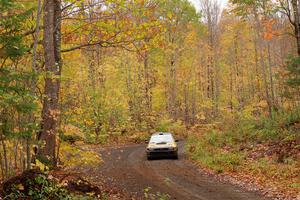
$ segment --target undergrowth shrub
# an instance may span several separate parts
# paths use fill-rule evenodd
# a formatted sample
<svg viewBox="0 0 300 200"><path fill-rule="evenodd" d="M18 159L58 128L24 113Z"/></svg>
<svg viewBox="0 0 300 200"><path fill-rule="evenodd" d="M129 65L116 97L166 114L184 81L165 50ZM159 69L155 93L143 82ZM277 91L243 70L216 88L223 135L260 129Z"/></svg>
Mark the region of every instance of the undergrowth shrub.
<svg viewBox="0 0 300 200"><path fill-rule="evenodd" d="M237 152L223 151L219 148L221 145L220 141L218 138L215 142L214 140L217 136L217 134L213 132L212 137L207 137L202 140L199 138L193 137L189 137L188 144L186 148L187 151L193 151L189 153L191 153L191 157L192 159L197 161L201 165L205 167L208 167L219 173L221 173L225 171L236 171L238 167L242 162L242 159L243 161L245 155L241 152Z"/></svg>
<svg viewBox="0 0 300 200"><path fill-rule="evenodd" d="M42 200L55 199L68 200L72 200L71 196L68 192L68 191L57 185L55 183L48 180L45 174L40 174L31 179L27 178L25 182L26 183L20 183L17 185L12 185L12 188L10 188L10 193L5 195L5 199L17 200L20 199Z"/></svg>
<svg viewBox="0 0 300 200"><path fill-rule="evenodd" d="M191 135L188 138L186 150L189 151L191 158L204 166L212 169L217 172L230 171L234 171L238 169L238 167L247 162L247 151L253 149L255 150L256 145L263 144L266 146L274 146L270 153L275 155L267 160L252 161L253 169L264 171L272 177L278 175L268 172L268 167L272 165L276 166L279 154L287 153L285 157L283 154L283 163L282 168L285 168L289 166L295 166L295 162L296 156L290 158L288 150L277 149L279 144L285 145L286 143L299 141L300 133L300 114L299 108L287 113L281 112L274 113L273 118L265 117L261 117L257 118L249 116L243 117L243 115L238 114L220 124L222 128L213 129L199 136ZM288 175L281 174L281 177L286 176L284 177L294 174L290 168ZM275 169L273 173L278 173ZM300 150L300 146L298 144L298 149ZM290 145L286 148L291 148ZM251 169L251 166L247 166Z"/></svg>
<svg viewBox="0 0 300 200"><path fill-rule="evenodd" d="M4 183L5 187L4 192L4 199L15 200L25 199L36 200L94 200L99 199L95 195L91 193L83 194L72 193L65 189L63 185L58 183L54 181L52 176L42 172L35 170L27 171L27 175L22 176L13 178L14 183L8 184ZM107 199L101 197L101 199Z"/></svg>
<svg viewBox="0 0 300 200"><path fill-rule="evenodd" d="M240 115L235 117L234 120L227 120L226 123L224 121L224 130L222 133L221 139L226 143L233 146L247 143L251 143L253 144L270 142L286 140L289 141L297 139L297 137L300 137L300 108L298 108L289 112L277 112L273 114L273 118L262 116L256 119L248 117L244 118L244 117ZM208 133L209 135L212 133Z"/></svg>
<svg viewBox="0 0 300 200"><path fill-rule="evenodd" d="M62 142L60 146L60 160L63 165L68 168L72 169L81 168L85 168L97 166L102 162L101 158L98 153L91 150L85 149L81 149L80 147L69 145L68 143Z"/></svg>

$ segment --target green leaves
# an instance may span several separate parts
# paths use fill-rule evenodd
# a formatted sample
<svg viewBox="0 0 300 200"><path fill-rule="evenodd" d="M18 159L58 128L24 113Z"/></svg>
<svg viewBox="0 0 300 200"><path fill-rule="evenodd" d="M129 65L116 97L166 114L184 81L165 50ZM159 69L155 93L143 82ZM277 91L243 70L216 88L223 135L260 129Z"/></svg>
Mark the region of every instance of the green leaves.
<svg viewBox="0 0 300 200"><path fill-rule="evenodd" d="M17 115L19 118L27 116L28 117L33 111L37 109L36 97L32 95L26 84L23 83L25 82L33 76L31 73L21 73L13 71L7 68L0 68L0 114L1 118L0 123L0 127L3 133L7 137L20 137L22 138L31 136L33 132L37 129L37 125L34 123L30 123L26 120L18 120Z"/></svg>
<svg viewBox="0 0 300 200"><path fill-rule="evenodd" d="M11 8L15 5L13 1L9 0L0 0L0 11L3 12L9 9L10 8Z"/></svg>
<svg viewBox="0 0 300 200"><path fill-rule="evenodd" d="M66 190L49 179L46 174L39 174L35 176L37 177L27 177L26 181L22 184L17 185L6 197L13 200L22 199L28 199L37 200L44 199L42 200L51 199L58 199L69 200L73 199L70 193Z"/></svg>
<svg viewBox="0 0 300 200"><path fill-rule="evenodd" d="M229 1L236 7L233 10L236 14L240 16L245 17L252 14L263 14L265 15L274 13L278 11L278 7L274 1L268 0L233 0Z"/></svg>
<svg viewBox="0 0 300 200"><path fill-rule="evenodd" d="M293 57L289 59L287 63L288 77L289 77L286 83L292 87L296 87L294 88L300 87L300 57Z"/></svg>
<svg viewBox="0 0 300 200"><path fill-rule="evenodd" d="M23 31L25 22L28 18L32 12L32 9L25 9L21 6L21 9L17 9L20 5L14 3L10 0L0 0L0 9L1 13L3 13L0 19L0 58L10 58L12 59L20 56L29 50L25 45L23 39L24 35Z"/></svg>

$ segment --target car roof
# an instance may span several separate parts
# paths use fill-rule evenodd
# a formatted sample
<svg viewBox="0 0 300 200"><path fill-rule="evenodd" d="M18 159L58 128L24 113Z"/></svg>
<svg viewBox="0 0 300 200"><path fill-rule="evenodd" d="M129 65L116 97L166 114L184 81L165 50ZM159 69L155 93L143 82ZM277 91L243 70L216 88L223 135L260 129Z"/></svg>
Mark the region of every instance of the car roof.
<svg viewBox="0 0 300 200"><path fill-rule="evenodd" d="M173 135L171 133L167 132L158 132L153 134L152 135L152 136L163 135Z"/></svg>

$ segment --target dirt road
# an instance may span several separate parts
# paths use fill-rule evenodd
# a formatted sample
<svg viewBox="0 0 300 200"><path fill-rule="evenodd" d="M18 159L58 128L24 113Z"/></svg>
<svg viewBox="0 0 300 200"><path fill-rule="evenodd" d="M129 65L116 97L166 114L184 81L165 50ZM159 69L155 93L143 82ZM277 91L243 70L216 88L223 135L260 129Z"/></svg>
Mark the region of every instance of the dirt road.
<svg viewBox="0 0 300 200"><path fill-rule="evenodd" d="M215 178L204 174L201 170L186 160L183 151L183 143L179 143L179 160L164 159L147 161L145 155L145 145L137 145L117 148L105 149L101 150L101 154L104 160L104 164L100 168L99 172L107 184L111 184L115 187L137 197L137 199L143 199L144 194L144 189L150 187L152 193L170 194L171 199L186 200L266 200L266 198L261 197L253 193L244 191L241 189L235 186L218 182Z"/></svg>

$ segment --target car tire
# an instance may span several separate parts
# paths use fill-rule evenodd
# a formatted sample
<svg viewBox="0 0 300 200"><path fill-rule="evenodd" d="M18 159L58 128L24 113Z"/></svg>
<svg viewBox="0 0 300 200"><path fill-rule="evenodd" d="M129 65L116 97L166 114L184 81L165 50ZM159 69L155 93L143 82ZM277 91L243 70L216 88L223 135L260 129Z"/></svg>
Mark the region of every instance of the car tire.
<svg viewBox="0 0 300 200"><path fill-rule="evenodd" d="M152 157L148 156L147 155L147 160L152 160Z"/></svg>
<svg viewBox="0 0 300 200"><path fill-rule="evenodd" d="M173 158L173 159L178 160L178 154L176 154Z"/></svg>

